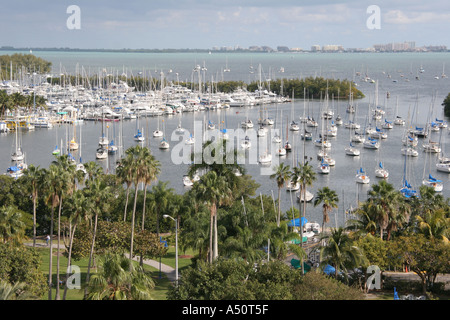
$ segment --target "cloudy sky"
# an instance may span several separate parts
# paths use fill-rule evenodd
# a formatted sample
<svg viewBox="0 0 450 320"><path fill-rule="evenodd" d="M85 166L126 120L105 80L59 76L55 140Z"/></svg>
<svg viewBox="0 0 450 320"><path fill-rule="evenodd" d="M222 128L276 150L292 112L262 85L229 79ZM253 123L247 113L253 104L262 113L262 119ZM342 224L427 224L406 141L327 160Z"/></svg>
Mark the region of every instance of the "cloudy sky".
<svg viewBox="0 0 450 320"><path fill-rule="evenodd" d="M104 48L108 49L135 48L159 49L168 48L196 48L207 49L217 46L240 46L244 48L255 45L260 46L265 45L275 48L280 45L308 49L313 45L339 44L347 48L366 48L379 43L415 41L417 46L430 45L445 45L450 47L450 1L446 0L388 0L220 0L63 0L18 0L10 1L2 0L0 15L0 46L37 47ZM371 4L380 7L380 29L368 29L366 22L371 16L367 9ZM80 7L79 20L71 20L78 17L66 11L71 4ZM68 24L79 21L80 29L68 29Z"/></svg>

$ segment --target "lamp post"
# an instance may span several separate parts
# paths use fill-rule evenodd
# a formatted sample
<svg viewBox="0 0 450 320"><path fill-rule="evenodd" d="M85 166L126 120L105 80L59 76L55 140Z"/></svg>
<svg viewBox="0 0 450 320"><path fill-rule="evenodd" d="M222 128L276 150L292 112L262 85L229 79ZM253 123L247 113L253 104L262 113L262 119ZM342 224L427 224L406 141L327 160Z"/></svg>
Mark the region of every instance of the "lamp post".
<svg viewBox="0 0 450 320"><path fill-rule="evenodd" d="M178 283L178 221L169 215L165 214L167 215L163 215L163 218L168 218L172 219L175 223L175 229L176 233L175 242L175 253L176 263L175 267L176 275L176 286Z"/></svg>

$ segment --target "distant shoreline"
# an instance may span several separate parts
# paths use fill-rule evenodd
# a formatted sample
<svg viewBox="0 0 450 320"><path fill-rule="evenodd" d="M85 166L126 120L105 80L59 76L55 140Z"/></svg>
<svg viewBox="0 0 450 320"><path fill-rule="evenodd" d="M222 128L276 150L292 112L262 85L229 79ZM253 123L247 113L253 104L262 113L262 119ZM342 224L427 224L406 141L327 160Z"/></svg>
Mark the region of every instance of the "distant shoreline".
<svg viewBox="0 0 450 320"><path fill-rule="evenodd" d="M18 48L7 46L0 47L0 51L28 51L61 52L100 52L143 53L225 53L229 54L238 53L269 53L292 54L316 54L339 53L414 53L448 53L450 50L422 51L419 50L415 51L410 50L400 51L381 51L359 50L327 51L317 51L303 50L299 51L293 50L286 51L266 50L237 49L233 50L196 49L168 49L170 48L162 49L109 49L93 48L89 49L77 48L35 48L31 47L25 48Z"/></svg>

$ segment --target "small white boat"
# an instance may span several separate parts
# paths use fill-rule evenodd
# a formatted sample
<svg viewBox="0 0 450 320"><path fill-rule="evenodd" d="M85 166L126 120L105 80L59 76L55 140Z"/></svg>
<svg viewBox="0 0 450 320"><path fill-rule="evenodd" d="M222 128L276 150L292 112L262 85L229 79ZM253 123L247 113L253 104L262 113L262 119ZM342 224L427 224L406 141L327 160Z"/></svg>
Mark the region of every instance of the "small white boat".
<svg viewBox="0 0 450 320"><path fill-rule="evenodd" d="M262 164L266 164L271 163L272 159L272 155L268 152L263 153L265 154L260 155L259 160L260 163Z"/></svg>
<svg viewBox="0 0 450 320"><path fill-rule="evenodd" d="M328 174L330 171L330 166L327 164L322 160L320 164L318 165L317 169L319 173L324 174Z"/></svg>
<svg viewBox="0 0 450 320"><path fill-rule="evenodd" d="M383 166L381 161L375 171L375 176L381 178L388 178L389 174L388 170L386 170Z"/></svg>
<svg viewBox="0 0 450 320"><path fill-rule="evenodd" d="M305 194L306 202L310 202L314 198L314 194L313 194L307 190L306 189ZM301 202L304 202L304 197L303 192L298 192L296 193L297 197L297 200Z"/></svg>
<svg viewBox="0 0 450 320"><path fill-rule="evenodd" d="M297 183L294 183L291 181L287 181L285 187L287 192L288 191L297 191L300 189L300 185L297 181Z"/></svg>
<svg viewBox="0 0 450 320"><path fill-rule="evenodd" d="M249 128L253 128L254 126L252 120L248 119L242 122L241 123L242 128L249 129Z"/></svg>
<svg viewBox="0 0 450 320"><path fill-rule="evenodd" d="M413 157L417 157L418 155L418 151L416 150L412 147L408 147L406 148L402 148L401 151L402 154L405 155Z"/></svg>
<svg viewBox="0 0 450 320"><path fill-rule="evenodd" d="M11 160L14 161L20 161L24 160L24 153L23 153L21 148L19 146L16 151L11 155Z"/></svg>
<svg viewBox="0 0 450 320"><path fill-rule="evenodd" d="M272 137L272 142L277 143L281 143L281 141L282 141L280 137L276 132L273 138Z"/></svg>
<svg viewBox="0 0 450 320"><path fill-rule="evenodd" d="M382 126L383 129L393 129L393 122L389 121L388 122L385 118L385 121Z"/></svg>
<svg viewBox="0 0 450 320"><path fill-rule="evenodd" d="M276 150L276 154L279 156L285 156L287 152L285 148L279 144L278 148Z"/></svg>
<svg viewBox="0 0 450 320"><path fill-rule="evenodd" d="M259 127L257 132L257 136L259 137L263 137L266 136L266 131L263 127Z"/></svg>
<svg viewBox="0 0 450 320"><path fill-rule="evenodd" d="M187 186L188 187L193 185L195 183L188 177L190 176L187 175L183 176L183 182L184 186Z"/></svg>
<svg viewBox="0 0 450 320"><path fill-rule="evenodd" d="M369 137L369 138L364 141L363 144L364 148L373 149L378 149L380 146L380 142L378 140L374 139L373 139Z"/></svg>
<svg viewBox="0 0 450 320"><path fill-rule="evenodd" d="M137 133L134 137L134 140L140 142L146 141L145 140L145 138L141 131L138 129Z"/></svg>
<svg viewBox="0 0 450 320"><path fill-rule="evenodd" d="M360 150L356 148L351 144L353 143L350 143L349 147L345 148L345 151L347 155L354 156L359 156L360 154Z"/></svg>
<svg viewBox="0 0 450 320"><path fill-rule="evenodd" d="M179 124L176 129L175 132L178 134L184 134L185 130L186 129L182 128L180 124Z"/></svg>
<svg viewBox="0 0 450 320"><path fill-rule="evenodd" d="M299 131L300 128L298 124L294 121L292 121L290 125L290 131Z"/></svg>
<svg viewBox="0 0 450 320"><path fill-rule="evenodd" d="M106 159L108 157L108 153L106 148L104 146L100 145L99 146L96 151L96 159Z"/></svg>
<svg viewBox="0 0 450 320"><path fill-rule="evenodd" d="M193 145L195 142L195 140L193 136L192 137L192 133L188 139L186 139L185 144L188 145Z"/></svg>
<svg viewBox="0 0 450 320"><path fill-rule="evenodd" d="M450 173L450 158L440 158L438 164L437 162L436 167L437 171L448 173Z"/></svg>
<svg viewBox="0 0 450 320"><path fill-rule="evenodd" d="M433 178L430 174L428 179L424 179L422 183L426 186L431 187L433 188L435 192L442 192L443 188L443 183L441 180Z"/></svg>
<svg viewBox="0 0 450 320"><path fill-rule="evenodd" d="M69 150L78 150L79 146L77 142L73 139L69 142Z"/></svg>
<svg viewBox="0 0 450 320"><path fill-rule="evenodd" d="M161 137L163 136L163 132L161 130L157 129L158 130L153 131L153 137Z"/></svg>
<svg viewBox="0 0 450 320"><path fill-rule="evenodd" d="M440 149L439 143L431 141L428 142L430 143L424 144L423 143L423 147L425 152L434 153L440 153L441 151L441 147Z"/></svg>
<svg viewBox="0 0 450 320"><path fill-rule="evenodd" d="M396 116L396 120L395 118L394 123L396 125L403 125L401 126L405 125L405 120L400 117L401 116Z"/></svg>
<svg viewBox="0 0 450 320"><path fill-rule="evenodd" d="M169 149L170 145L169 144L165 139L164 137L160 143L159 148L162 149Z"/></svg>
<svg viewBox="0 0 450 320"><path fill-rule="evenodd" d="M370 183L370 179L368 175L364 172L362 168L360 168L360 169L357 173L355 177L355 181L358 183L362 184L366 184Z"/></svg>
<svg viewBox="0 0 450 320"><path fill-rule="evenodd" d="M247 136L241 143L242 150L243 149L249 149L251 147L251 143L249 137Z"/></svg>

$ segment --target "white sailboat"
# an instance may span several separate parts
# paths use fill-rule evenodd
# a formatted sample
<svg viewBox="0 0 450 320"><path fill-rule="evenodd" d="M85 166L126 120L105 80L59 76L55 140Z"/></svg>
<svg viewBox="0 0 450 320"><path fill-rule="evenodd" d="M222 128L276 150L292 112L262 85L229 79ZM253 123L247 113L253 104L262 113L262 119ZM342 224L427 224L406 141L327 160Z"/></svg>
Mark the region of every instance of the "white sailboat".
<svg viewBox="0 0 450 320"><path fill-rule="evenodd" d="M24 154L20 145L19 140L18 134L19 128L17 124L16 123L15 134L15 149L11 156L11 160L14 161L20 161L24 160Z"/></svg>
<svg viewBox="0 0 450 320"><path fill-rule="evenodd" d="M375 170L375 176L379 178L384 178L384 179L388 178L389 174L388 170L384 168L384 167L381 161L380 161L377 168Z"/></svg>
<svg viewBox="0 0 450 320"><path fill-rule="evenodd" d="M355 181L358 183L362 184L366 184L370 183L370 178L361 167L357 173L355 177Z"/></svg>

